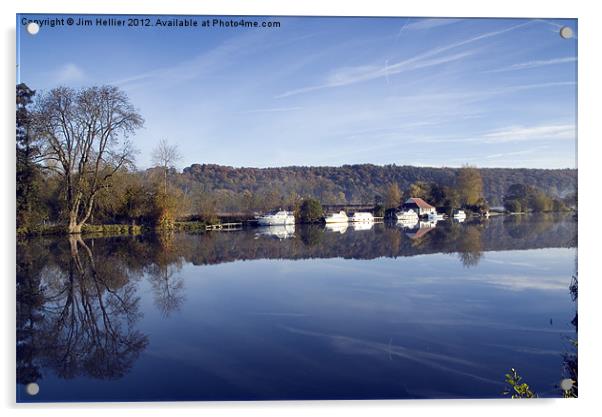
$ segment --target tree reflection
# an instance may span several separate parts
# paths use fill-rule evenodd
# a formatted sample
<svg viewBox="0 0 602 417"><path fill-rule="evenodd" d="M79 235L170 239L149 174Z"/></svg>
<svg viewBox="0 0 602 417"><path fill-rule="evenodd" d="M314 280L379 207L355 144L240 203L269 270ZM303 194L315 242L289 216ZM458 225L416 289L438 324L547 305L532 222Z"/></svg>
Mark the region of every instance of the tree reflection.
<svg viewBox="0 0 602 417"><path fill-rule="evenodd" d="M52 369L62 378L71 378L79 376L88 376L101 379L113 379L122 377L131 367L148 342L147 337L133 327L139 318L139 298L136 294L136 283L123 263L117 262L105 253L96 257L91 247L78 236L71 236L68 251L61 247L54 259L49 258L45 266L37 270L22 268L21 280L23 284L18 294L18 333L22 346L19 364L18 379L19 383L29 383L41 378L37 368L41 366ZM18 256L24 262L32 252L25 248Z"/></svg>
<svg viewBox="0 0 602 417"><path fill-rule="evenodd" d="M17 304L16 320L17 328L16 336L17 344L16 352L17 368L17 382L23 384L36 381L41 378L39 362L37 358L42 348L41 341L36 329L40 322L44 319L43 308L45 302L44 291L40 282L41 278L40 273L47 261L47 252L42 251L43 247L38 241L27 244L20 242L17 246L18 253L17 262L16 286Z"/></svg>
<svg viewBox="0 0 602 417"><path fill-rule="evenodd" d="M321 226L312 224L310 225L306 225L303 227L298 228L298 234L301 240L305 245L310 247L318 245L321 241L324 234L324 230Z"/></svg>
<svg viewBox="0 0 602 417"><path fill-rule="evenodd" d="M576 273L572 278L569 290L572 299L575 304L575 313L571 323L573 325L575 332L574 338L569 338L570 349L563 354L564 376L574 382L569 390L564 390L564 395L568 397L578 397L578 354L577 350L578 342L578 312L577 308L578 288L578 277Z"/></svg>
<svg viewBox="0 0 602 417"><path fill-rule="evenodd" d="M464 267L470 268L476 266L479 262L483 254L481 237L482 231L480 227L476 226L470 226L465 229L463 233L461 233L458 242L458 256Z"/></svg>
<svg viewBox="0 0 602 417"><path fill-rule="evenodd" d="M159 309L164 317L168 317L172 313L179 310L184 300L184 283L182 275L179 273L182 267L182 261L181 254L174 238L174 233L162 234L157 236L158 247L153 262L147 269L149 280L153 289L155 304Z"/></svg>
<svg viewBox="0 0 602 417"><path fill-rule="evenodd" d="M562 220L567 217L567 214L561 213L540 213L536 214L521 214L508 216L504 216L504 226L508 235L513 238L519 240L523 240L533 238L545 232L556 225Z"/></svg>

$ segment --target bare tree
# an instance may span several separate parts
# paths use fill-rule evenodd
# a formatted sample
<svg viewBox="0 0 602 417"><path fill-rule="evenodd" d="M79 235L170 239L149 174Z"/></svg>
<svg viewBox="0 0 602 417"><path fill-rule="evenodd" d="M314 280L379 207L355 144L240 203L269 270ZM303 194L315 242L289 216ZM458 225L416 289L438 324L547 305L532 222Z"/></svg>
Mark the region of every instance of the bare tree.
<svg viewBox="0 0 602 417"><path fill-rule="evenodd" d="M163 172L164 180L164 193L167 194L168 180L168 175L169 169L175 168L175 164L181 159L181 156L178 149L176 145L171 145L164 139L162 139L159 144L154 150L152 155L154 164L162 168Z"/></svg>
<svg viewBox="0 0 602 417"><path fill-rule="evenodd" d="M34 114L34 131L42 147L42 158L46 168L55 172L62 178L65 191L69 233L80 233L82 227L91 216L97 194L105 186L112 175L125 165L132 163L133 152L128 137L137 129L143 126L144 121L142 117L130 103L124 92L113 86L88 87L77 91L67 87L56 88L43 95L38 102Z"/></svg>

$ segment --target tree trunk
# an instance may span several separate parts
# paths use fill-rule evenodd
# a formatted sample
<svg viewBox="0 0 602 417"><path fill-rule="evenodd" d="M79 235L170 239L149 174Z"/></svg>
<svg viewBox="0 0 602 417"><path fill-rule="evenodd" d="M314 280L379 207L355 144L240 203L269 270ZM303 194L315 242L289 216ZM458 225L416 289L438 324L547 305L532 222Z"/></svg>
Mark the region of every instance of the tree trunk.
<svg viewBox="0 0 602 417"><path fill-rule="evenodd" d="M76 213L70 213L69 220L68 229L68 233L71 234L80 234L81 230L82 224L77 222L77 217Z"/></svg>
<svg viewBox="0 0 602 417"><path fill-rule="evenodd" d="M168 167L165 167L164 170L164 193L166 197L167 195L167 181Z"/></svg>

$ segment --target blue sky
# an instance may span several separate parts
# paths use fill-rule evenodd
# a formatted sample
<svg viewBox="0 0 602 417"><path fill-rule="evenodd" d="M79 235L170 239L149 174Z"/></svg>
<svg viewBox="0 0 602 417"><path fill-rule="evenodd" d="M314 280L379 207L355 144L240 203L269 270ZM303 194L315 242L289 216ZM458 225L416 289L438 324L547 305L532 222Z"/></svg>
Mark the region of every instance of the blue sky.
<svg viewBox="0 0 602 417"><path fill-rule="evenodd" d="M212 163L235 166L337 165L363 163L432 166L460 166L466 163L483 167L576 168L576 135L577 39L561 39L558 28L569 25L577 35L577 20L497 19L353 18L254 17L247 20L280 21L281 28L169 28L43 27L36 36L28 35L18 19L18 78L35 90L48 90L61 84L76 87L113 83L125 91L146 120L145 127L134 136L139 168L150 167L152 149L163 138L178 146L183 156L179 168L195 163ZM50 16L27 15L38 19Z"/></svg>

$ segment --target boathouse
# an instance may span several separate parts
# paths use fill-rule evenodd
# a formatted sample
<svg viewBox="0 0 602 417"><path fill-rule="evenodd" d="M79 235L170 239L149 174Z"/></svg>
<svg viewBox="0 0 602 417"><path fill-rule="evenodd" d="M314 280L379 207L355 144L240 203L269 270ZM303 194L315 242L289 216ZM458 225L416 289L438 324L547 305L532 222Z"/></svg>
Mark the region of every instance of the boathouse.
<svg viewBox="0 0 602 417"><path fill-rule="evenodd" d="M421 198L410 197L406 200L402 207L405 210L411 209L418 213L419 216L423 216L427 215L431 213L436 213L436 208L432 206L425 201Z"/></svg>

